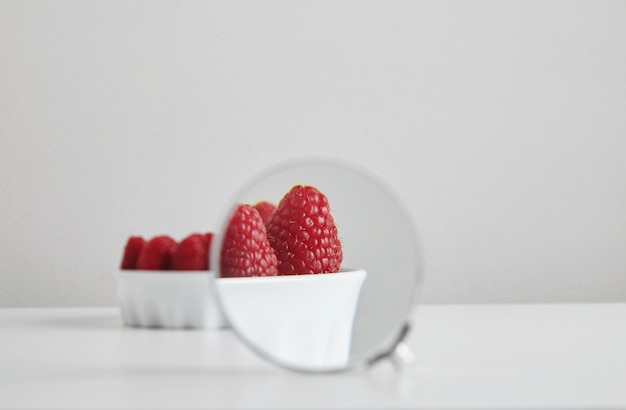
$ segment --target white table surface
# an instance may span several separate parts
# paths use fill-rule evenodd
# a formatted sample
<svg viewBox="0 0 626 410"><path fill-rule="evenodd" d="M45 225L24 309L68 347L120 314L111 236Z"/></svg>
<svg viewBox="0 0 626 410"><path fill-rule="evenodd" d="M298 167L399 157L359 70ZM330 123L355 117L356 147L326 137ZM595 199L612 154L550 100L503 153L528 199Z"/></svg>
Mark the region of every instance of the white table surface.
<svg viewBox="0 0 626 410"><path fill-rule="evenodd" d="M626 304L546 304L540 305L422 305L413 316L414 327L408 341L418 357L418 364L397 373L388 361L368 371L326 375L298 374L276 367L258 357L239 342L230 331L177 331L123 328L118 309L107 308L0 309L0 409L74 408L123 409L268 408L440 408L505 409L626 408Z"/></svg>

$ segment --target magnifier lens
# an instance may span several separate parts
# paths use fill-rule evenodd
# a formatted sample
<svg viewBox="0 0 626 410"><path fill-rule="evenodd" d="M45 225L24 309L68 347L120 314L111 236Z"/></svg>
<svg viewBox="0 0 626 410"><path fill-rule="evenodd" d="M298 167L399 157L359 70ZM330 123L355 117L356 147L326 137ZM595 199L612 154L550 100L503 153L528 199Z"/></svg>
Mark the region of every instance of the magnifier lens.
<svg viewBox="0 0 626 410"><path fill-rule="evenodd" d="M215 288L223 313L237 335L256 352L279 365L298 371L323 372L343 370L365 364L395 343L407 320L421 276L421 259L413 224L404 208L386 186L364 171L347 165L322 161L298 161L275 167L253 179L241 189L228 207L212 251L212 259L217 275Z"/></svg>

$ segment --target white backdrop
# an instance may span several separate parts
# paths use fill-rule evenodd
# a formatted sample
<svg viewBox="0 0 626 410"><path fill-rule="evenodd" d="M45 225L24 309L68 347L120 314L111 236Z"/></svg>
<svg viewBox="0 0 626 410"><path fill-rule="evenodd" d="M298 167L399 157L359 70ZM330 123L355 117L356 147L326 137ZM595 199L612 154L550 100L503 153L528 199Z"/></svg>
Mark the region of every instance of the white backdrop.
<svg viewBox="0 0 626 410"><path fill-rule="evenodd" d="M422 300L429 303L626 301L626 3L600 1L524 2L268 1L254 2L0 1L0 241L0 306L42 306L111 305L116 303L112 270L118 265L125 240L131 233L148 237L165 232L179 239L191 232L215 230L226 202L247 179L279 161L305 155L326 156L364 166L388 184L411 211L422 241L426 279Z"/></svg>

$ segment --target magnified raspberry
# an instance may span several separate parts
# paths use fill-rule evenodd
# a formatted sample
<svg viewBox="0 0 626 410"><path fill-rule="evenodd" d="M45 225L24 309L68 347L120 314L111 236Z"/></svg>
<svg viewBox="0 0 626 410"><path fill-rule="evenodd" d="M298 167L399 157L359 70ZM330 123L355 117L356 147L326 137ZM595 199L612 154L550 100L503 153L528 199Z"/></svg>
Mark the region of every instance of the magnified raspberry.
<svg viewBox="0 0 626 410"><path fill-rule="evenodd" d="M191 270L208 270L208 252L209 248L204 234L191 234L179 243L172 255L171 264L171 269L184 271Z"/></svg>
<svg viewBox="0 0 626 410"><path fill-rule="evenodd" d="M326 196L313 186L296 185L282 198L267 224L267 232L269 241L276 253L279 274L290 274L333 273L339 271L343 257L342 248Z"/></svg>
<svg viewBox="0 0 626 410"><path fill-rule="evenodd" d="M137 262L138 258L146 243L145 239L141 237L135 236L131 236L127 241L124 251L122 260L121 265L121 269L126 270L131 270L137 268Z"/></svg>
<svg viewBox="0 0 626 410"><path fill-rule="evenodd" d="M276 205L267 201L260 201L254 205L254 208L258 211L262 218L265 225L266 224L267 225L268 220L271 215L272 215L276 208Z"/></svg>
<svg viewBox="0 0 626 410"><path fill-rule="evenodd" d="M146 270L169 270L171 266L171 257L177 246L176 242L168 236L158 236L151 239L147 242L139 256L137 263L137 269Z"/></svg>
<svg viewBox="0 0 626 410"><path fill-rule="evenodd" d="M243 204L238 205L230 221L224 237L221 252L221 277L230 277L274 276L278 274L276 256L268 241L265 226L259 213L253 206Z"/></svg>

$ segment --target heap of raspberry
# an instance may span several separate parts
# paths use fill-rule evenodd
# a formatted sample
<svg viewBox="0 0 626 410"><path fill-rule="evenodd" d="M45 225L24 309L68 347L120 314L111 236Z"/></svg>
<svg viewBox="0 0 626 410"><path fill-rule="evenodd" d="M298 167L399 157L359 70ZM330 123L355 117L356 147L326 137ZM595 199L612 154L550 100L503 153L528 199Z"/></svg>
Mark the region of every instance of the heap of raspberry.
<svg viewBox="0 0 626 410"><path fill-rule="evenodd" d="M125 247L121 264L121 270L173 270L177 271L200 270L208 270L209 262L209 252L213 236L212 232L202 234L194 233L185 238L179 243L167 235L156 236L148 241L139 236L132 236L128 239Z"/></svg>
<svg viewBox="0 0 626 410"><path fill-rule="evenodd" d="M335 273L339 271L343 257L342 248L326 196L313 186L295 185L282 199L267 223L267 233L269 241L276 254L278 262L278 271L280 275L301 274Z"/></svg>
<svg viewBox="0 0 626 410"><path fill-rule="evenodd" d="M221 252L220 269L222 277L276 276L278 273L276 256L267 239L266 230L262 217L252 205L242 204L237 206L224 235Z"/></svg>

